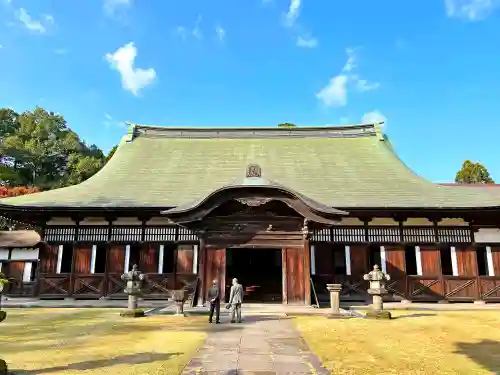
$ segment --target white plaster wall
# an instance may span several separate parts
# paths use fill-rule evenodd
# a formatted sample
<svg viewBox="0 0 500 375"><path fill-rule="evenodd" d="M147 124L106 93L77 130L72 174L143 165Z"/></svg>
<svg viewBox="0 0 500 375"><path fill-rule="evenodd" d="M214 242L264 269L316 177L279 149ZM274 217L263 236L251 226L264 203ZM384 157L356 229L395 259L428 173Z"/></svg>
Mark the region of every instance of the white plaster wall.
<svg viewBox="0 0 500 375"><path fill-rule="evenodd" d="M500 243L500 229L496 228L481 228L476 232L474 234L474 239L476 243Z"/></svg>
<svg viewBox="0 0 500 375"><path fill-rule="evenodd" d="M8 260L9 254L9 250L7 249L0 249L0 260Z"/></svg>

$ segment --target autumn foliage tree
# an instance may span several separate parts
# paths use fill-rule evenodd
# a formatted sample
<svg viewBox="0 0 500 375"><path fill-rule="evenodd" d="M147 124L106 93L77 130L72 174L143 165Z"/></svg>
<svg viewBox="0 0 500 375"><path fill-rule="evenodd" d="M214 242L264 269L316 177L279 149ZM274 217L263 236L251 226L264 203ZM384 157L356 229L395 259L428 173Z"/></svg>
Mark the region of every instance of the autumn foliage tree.
<svg viewBox="0 0 500 375"><path fill-rule="evenodd" d="M485 166L478 162L473 162L469 160L464 161L461 169L457 173L455 178L455 182L461 184L494 184L494 180L493 180Z"/></svg>
<svg viewBox="0 0 500 375"><path fill-rule="evenodd" d="M0 186L0 198L12 197L35 193L40 191L41 190L36 187L27 187L21 186L9 188L5 186Z"/></svg>

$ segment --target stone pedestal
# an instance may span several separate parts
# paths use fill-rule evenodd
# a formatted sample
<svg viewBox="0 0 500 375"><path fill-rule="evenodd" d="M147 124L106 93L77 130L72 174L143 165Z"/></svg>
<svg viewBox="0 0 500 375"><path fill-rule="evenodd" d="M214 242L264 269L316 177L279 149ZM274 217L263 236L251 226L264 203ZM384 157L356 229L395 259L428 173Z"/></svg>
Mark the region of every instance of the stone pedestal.
<svg viewBox="0 0 500 375"><path fill-rule="evenodd" d="M485 305L486 303L486 301L482 300L475 300L473 303L476 305Z"/></svg>
<svg viewBox="0 0 500 375"><path fill-rule="evenodd" d="M173 293L172 297L175 303L176 311L175 315L174 316L184 317L185 316L184 309L184 305L186 298L186 291L184 290L174 290Z"/></svg>
<svg viewBox="0 0 500 375"><path fill-rule="evenodd" d="M330 312L328 316L331 318L344 318L344 316L340 311L340 294L342 289L342 285L340 284L327 284L327 290L329 291L330 297Z"/></svg>
<svg viewBox="0 0 500 375"><path fill-rule="evenodd" d="M135 295L129 295L128 298L128 309L130 310L134 310L138 308L138 297Z"/></svg>

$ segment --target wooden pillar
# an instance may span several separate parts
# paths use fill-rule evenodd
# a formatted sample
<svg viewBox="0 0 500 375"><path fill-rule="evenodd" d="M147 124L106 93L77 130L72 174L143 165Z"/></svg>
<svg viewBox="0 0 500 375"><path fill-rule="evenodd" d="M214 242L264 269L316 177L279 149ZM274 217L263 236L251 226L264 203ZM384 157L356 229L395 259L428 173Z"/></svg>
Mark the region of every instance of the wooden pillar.
<svg viewBox="0 0 500 375"><path fill-rule="evenodd" d="M283 304L287 304L288 303L288 299L287 276L287 249L283 247L282 252L282 294Z"/></svg>
<svg viewBox="0 0 500 375"><path fill-rule="evenodd" d="M307 306L311 305L311 270L310 255L310 251L309 247L310 245L309 241L306 237L303 242L304 270L304 292L305 296L304 303Z"/></svg>
<svg viewBox="0 0 500 375"><path fill-rule="evenodd" d="M104 273L104 277L103 284L101 292L101 298L104 298L107 294L109 279L108 281L109 265L109 261L110 257L111 249L109 242L106 245L105 249L106 255Z"/></svg>
<svg viewBox="0 0 500 375"><path fill-rule="evenodd" d="M206 287L205 283L206 267L206 248L205 233L201 231L200 235L199 254L199 281L198 302L198 306L203 305L205 301Z"/></svg>
<svg viewBox="0 0 500 375"><path fill-rule="evenodd" d="M75 271L76 255L75 246L72 246L72 259L70 275L69 282L68 294L67 297L71 297L73 294L75 282Z"/></svg>

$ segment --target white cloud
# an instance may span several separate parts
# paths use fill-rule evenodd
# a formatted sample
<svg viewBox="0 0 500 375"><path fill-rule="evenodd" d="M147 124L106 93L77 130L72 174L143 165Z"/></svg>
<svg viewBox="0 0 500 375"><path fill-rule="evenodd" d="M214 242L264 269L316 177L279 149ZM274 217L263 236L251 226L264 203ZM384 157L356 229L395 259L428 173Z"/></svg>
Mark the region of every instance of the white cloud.
<svg viewBox="0 0 500 375"><path fill-rule="evenodd" d="M199 27L200 23L201 23L202 19L201 15L198 15L196 23L194 29L192 30L192 34L195 38L200 39L204 38Z"/></svg>
<svg viewBox="0 0 500 375"><path fill-rule="evenodd" d="M325 105L333 107L341 107L347 105L347 85L348 77L345 75L338 75L332 78L331 78L328 84L316 94L316 97L322 101Z"/></svg>
<svg viewBox="0 0 500 375"><path fill-rule="evenodd" d="M489 16L500 4L500 0L444 0L445 10L448 17L461 19L471 21L477 21L485 18Z"/></svg>
<svg viewBox="0 0 500 375"><path fill-rule="evenodd" d="M181 38L181 39L185 40L187 38L188 34L188 33L187 29L183 26L177 26L176 31L176 32Z"/></svg>
<svg viewBox="0 0 500 375"><path fill-rule="evenodd" d="M133 42L131 42L117 49L113 54L109 53L105 55L106 60L110 63L111 68L117 70L121 76L122 87L137 96L139 91L153 83L156 78L156 72L153 68L143 69L134 67L137 50Z"/></svg>
<svg viewBox="0 0 500 375"><path fill-rule="evenodd" d="M361 92L364 92L374 90L380 87L380 83L376 82L368 82L367 80L359 78L357 75L353 75L351 78L355 84L357 90Z"/></svg>
<svg viewBox="0 0 500 375"><path fill-rule="evenodd" d="M354 49L350 48L346 49L347 58L346 62L341 70L340 74L333 77L329 80L328 84L321 89L316 95L317 98L323 102L326 106L333 107L342 107L348 104L348 90L349 86L352 87L361 92L377 89L381 85L378 83L372 83L360 77L359 74L353 74L357 69L357 58Z"/></svg>
<svg viewBox="0 0 500 375"><path fill-rule="evenodd" d="M223 41L225 37L227 31L218 24L215 26L215 30L218 37L220 41Z"/></svg>
<svg viewBox="0 0 500 375"><path fill-rule="evenodd" d="M203 34L200 28L200 24L202 20L202 16L198 14L194 29L190 30L184 26L176 26L175 32L181 39L186 40L190 34L191 35L198 40L203 40ZM216 31L218 35L221 40L224 38L226 31L221 27L217 25L216 27Z"/></svg>
<svg viewBox="0 0 500 375"><path fill-rule="evenodd" d="M343 68L342 67L342 71L348 73L352 71L357 67L356 63L356 59L355 52L353 48L346 48L347 60Z"/></svg>
<svg viewBox="0 0 500 375"><path fill-rule="evenodd" d="M364 124L385 123L387 122L387 118L378 110L374 110L369 112L368 112L363 115L361 121Z"/></svg>
<svg viewBox="0 0 500 375"><path fill-rule="evenodd" d="M103 122L103 123L107 128L112 127L117 127L126 126L125 122L115 120L112 116L107 113L104 114L105 119Z"/></svg>
<svg viewBox="0 0 500 375"><path fill-rule="evenodd" d="M103 4L103 8L105 12L109 15L113 15L117 10L122 9L126 9L132 6L133 0L104 0Z"/></svg>
<svg viewBox="0 0 500 375"><path fill-rule="evenodd" d="M285 26L289 27L293 26L299 15L300 14L301 0L290 0L288 11L285 16Z"/></svg>
<svg viewBox="0 0 500 375"><path fill-rule="evenodd" d="M303 37L299 36L297 39L296 45L299 47L308 48L313 48L317 47L318 43L317 39L310 37Z"/></svg>
<svg viewBox="0 0 500 375"><path fill-rule="evenodd" d="M24 8L20 8L17 13L17 16L20 22L28 29L35 32L41 33L45 33L50 25L54 24L54 18L50 15L43 15L41 19L37 20L33 18L28 13Z"/></svg>
<svg viewBox="0 0 500 375"><path fill-rule="evenodd" d="M54 53L58 55L63 55L67 54L68 50L64 48L58 48L60 49L56 49L55 48Z"/></svg>

